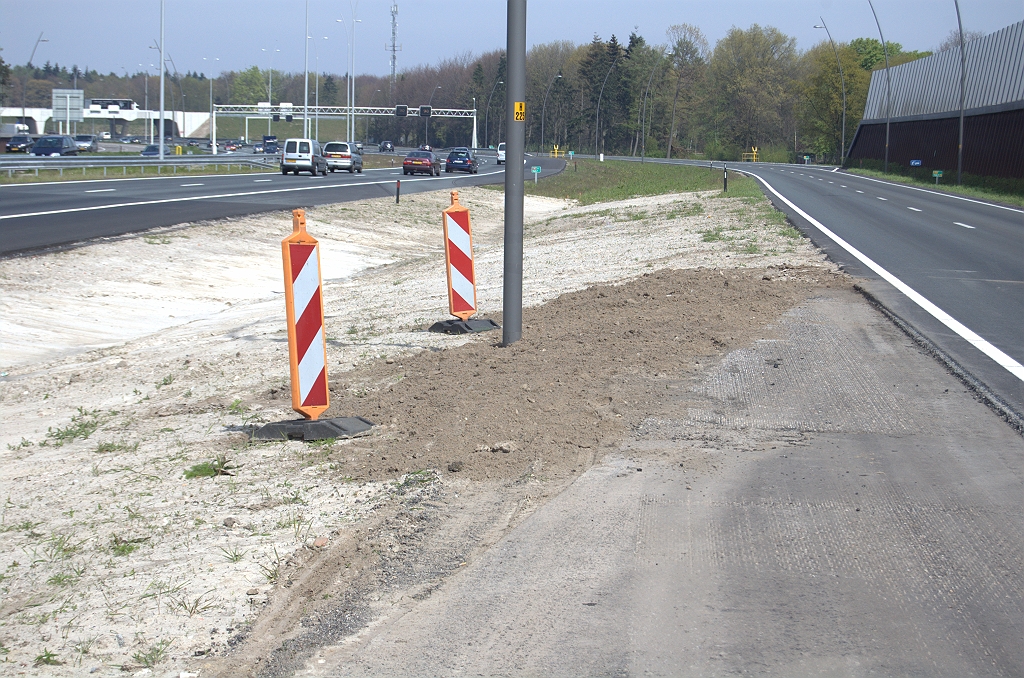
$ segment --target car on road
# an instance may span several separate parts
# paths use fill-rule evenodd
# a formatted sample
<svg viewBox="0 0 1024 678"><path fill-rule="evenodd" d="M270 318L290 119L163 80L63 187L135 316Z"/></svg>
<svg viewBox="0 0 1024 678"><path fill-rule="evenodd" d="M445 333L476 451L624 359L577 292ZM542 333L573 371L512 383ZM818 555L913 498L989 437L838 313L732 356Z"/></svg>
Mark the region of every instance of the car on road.
<svg viewBox="0 0 1024 678"><path fill-rule="evenodd" d="M78 148L72 137L65 135L48 135L39 138L32 147L31 154L35 156L76 156L78 153Z"/></svg>
<svg viewBox="0 0 1024 678"><path fill-rule="evenodd" d="M103 132L99 134L99 138L102 140L110 140L111 136L110 132Z"/></svg>
<svg viewBox="0 0 1024 678"><path fill-rule="evenodd" d="M381 142L378 146L378 151L383 153L384 152L394 152L395 148L393 142L389 140L386 140Z"/></svg>
<svg viewBox="0 0 1024 678"><path fill-rule="evenodd" d="M427 144L423 144L419 146L418 150L423 151L430 151L432 152L434 150L432 145Z"/></svg>
<svg viewBox="0 0 1024 678"><path fill-rule="evenodd" d="M417 150L409 153L403 160L403 174L407 175L419 173L426 173L435 176L440 176L441 171L440 162L437 156L432 151Z"/></svg>
<svg viewBox="0 0 1024 678"><path fill-rule="evenodd" d="M261 142L256 142L251 149L254 154L260 154L264 153L264 144Z"/></svg>
<svg viewBox="0 0 1024 678"><path fill-rule="evenodd" d="M327 165L330 172L346 170L351 173L356 172L362 173L363 169L363 160L362 155L357 149L353 149L351 144L347 142L334 141L324 144L324 154L327 159Z"/></svg>
<svg viewBox="0 0 1024 678"><path fill-rule="evenodd" d="M6 143L6 153L26 153L30 152L35 142L30 136L24 135L20 135L14 136Z"/></svg>
<svg viewBox="0 0 1024 678"><path fill-rule="evenodd" d="M500 165L504 163L506 159L506 146L505 142L500 142L497 147L497 164Z"/></svg>
<svg viewBox="0 0 1024 678"><path fill-rule="evenodd" d="M313 176L319 174L326 175L328 171L327 160L318 141L312 139L290 138L285 141L280 168L283 175L293 172L298 175L300 171L308 171Z"/></svg>
<svg viewBox="0 0 1024 678"><path fill-rule="evenodd" d="M476 156L469 148L459 147L452 150L447 157L445 164L445 172L450 173L454 171L464 171L473 174L478 173L478 168L479 164Z"/></svg>
<svg viewBox="0 0 1024 678"><path fill-rule="evenodd" d="M99 148L96 135L81 134L75 136L74 139L77 147L80 152L97 152Z"/></svg>
<svg viewBox="0 0 1024 678"><path fill-rule="evenodd" d="M159 145L155 144L147 145L140 153L141 156L146 157L158 157L160 153ZM164 156L167 157L173 155L173 151L166 143L164 146Z"/></svg>

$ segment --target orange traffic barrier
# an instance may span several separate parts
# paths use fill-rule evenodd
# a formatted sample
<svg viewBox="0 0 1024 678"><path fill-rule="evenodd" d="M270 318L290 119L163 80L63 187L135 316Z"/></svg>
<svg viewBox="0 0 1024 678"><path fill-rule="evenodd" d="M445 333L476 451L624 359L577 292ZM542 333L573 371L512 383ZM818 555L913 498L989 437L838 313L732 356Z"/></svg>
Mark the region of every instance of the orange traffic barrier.
<svg viewBox="0 0 1024 678"><path fill-rule="evenodd" d="M307 419L315 420L330 406L326 366L326 343L324 333L324 317L318 241L307 233L304 210L296 209L293 213L293 233L282 241L292 399L292 407Z"/></svg>
<svg viewBox="0 0 1024 678"><path fill-rule="evenodd" d="M458 202L458 191L451 191L451 206L443 211L442 219L444 232L450 314L465 321L476 313L477 305L470 219L469 210Z"/></svg>

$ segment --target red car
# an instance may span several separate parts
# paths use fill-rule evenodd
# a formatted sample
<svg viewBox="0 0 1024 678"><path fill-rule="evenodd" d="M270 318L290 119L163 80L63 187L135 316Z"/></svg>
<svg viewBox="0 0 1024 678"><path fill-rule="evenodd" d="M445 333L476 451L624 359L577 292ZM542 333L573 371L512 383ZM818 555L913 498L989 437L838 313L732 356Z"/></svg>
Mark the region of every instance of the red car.
<svg viewBox="0 0 1024 678"><path fill-rule="evenodd" d="M426 173L435 176L440 176L441 172L440 161L436 155L429 151L411 151L405 158L403 162L403 174L406 175L420 173Z"/></svg>

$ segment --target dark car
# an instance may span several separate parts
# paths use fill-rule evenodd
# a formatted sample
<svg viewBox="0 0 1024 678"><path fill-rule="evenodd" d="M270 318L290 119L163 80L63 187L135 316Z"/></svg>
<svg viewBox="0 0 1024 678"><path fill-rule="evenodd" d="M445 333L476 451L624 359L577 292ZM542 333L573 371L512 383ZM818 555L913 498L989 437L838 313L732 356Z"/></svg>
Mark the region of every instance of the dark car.
<svg viewBox="0 0 1024 678"><path fill-rule="evenodd" d="M394 152L395 148L393 143L389 140L385 140L380 143L378 147L379 152Z"/></svg>
<svg viewBox="0 0 1024 678"><path fill-rule="evenodd" d="M160 153L160 148L156 143L145 147L140 153L141 156L146 157L158 157ZM164 156L167 157L173 155L171 148L165 144L164 147Z"/></svg>
<svg viewBox="0 0 1024 678"><path fill-rule="evenodd" d="M35 142L30 136L14 136L6 143L6 151L9 153L28 153L32 148Z"/></svg>
<svg viewBox="0 0 1024 678"><path fill-rule="evenodd" d="M429 151L418 151L411 151L405 158L403 162L403 174L406 175L420 173L427 173L436 176L440 176L441 171L439 158L433 153Z"/></svg>
<svg viewBox="0 0 1024 678"><path fill-rule="evenodd" d="M48 135L38 139L32 148L31 154L37 156L76 156L78 153L78 148L72 137L65 135Z"/></svg>
<svg viewBox="0 0 1024 678"><path fill-rule="evenodd" d="M469 148L460 147L452 150L447 157L445 164L445 172L448 173L455 171L465 171L472 174L477 173L479 164L476 156Z"/></svg>
<svg viewBox="0 0 1024 678"><path fill-rule="evenodd" d="M418 150L423 151L432 151L434 150L432 146L428 144L423 144L419 146Z"/></svg>

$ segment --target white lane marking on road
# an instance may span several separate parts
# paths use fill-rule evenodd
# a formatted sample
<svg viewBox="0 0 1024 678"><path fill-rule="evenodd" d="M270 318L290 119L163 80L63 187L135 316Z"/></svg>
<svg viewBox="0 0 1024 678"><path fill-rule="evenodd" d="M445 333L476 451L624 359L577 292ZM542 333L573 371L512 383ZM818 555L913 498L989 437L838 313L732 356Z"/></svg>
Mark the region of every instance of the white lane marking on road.
<svg viewBox="0 0 1024 678"><path fill-rule="evenodd" d="M759 175L747 172L762 182L769 190L801 216L841 247L864 264L931 315L1019 379L1024 382L1024 366L955 319L919 293L885 269L812 217L779 192Z"/></svg>
<svg viewBox="0 0 1024 678"><path fill-rule="evenodd" d="M71 208L26 213L6 215L0 215L0 220L6 220L18 218L82 212L136 206L142 206L227 198L294 192L345 188L386 184L391 184L391 180L379 181L358 182L342 184L327 184L323 185L276 189L196 196L101 205L89 207ZM402 179L407 182L435 181L435 177L424 177L417 179ZM487 172L484 174L497 174L500 172Z"/></svg>
<svg viewBox="0 0 1024 678"><path fill-rule="evenodd" d="M840 187L844 188L848 187L845 185L840 185Z"/></svg>
<svg viewBox="0 0 1024 678"><path fill-rule="evenodd" d="M828 183L833 184L835 183L833 181L829 181Z"/></svg>
<svg viewBox="0 0 1024 678"><path fill-rule="evenodd" d="M184 187L188 187L201 186L206 185L203 183L190 183L186 184L182 184L179 186Z"/></svg>
<svg viewBox="0 0 1024 678"><path fill-rule="evenodd" d="M255 182L254 183L266 182L270 182L273 180L269 179L257 179L253 181Z"/></svg>
<svg viewBox="0 0 1024 678"><path fill-rule="evenodd" d="M883 201L887 201L889 199L882 197L880 197L876 196L876 198Z"/></svg>
<svg viewBox="0 0 1024 678"><path fill-rule="evenodd" d="M965 197L918 187L866 177L855 174L848 174L846 175L857 179L881 183L894 188L901 188L918 191L935 195L978 204L1024 214L1024 209L1016 208L998 204L969 198Z"/></svg>
<svg viewBox="0 0 1024 678"><path fill-rule="evenodd" d="M957 225L970 229L975 229L976 227L960 222L954 222L955 225Z"/></svg>
<svg viewBox="0 0 1024 678"><path fill-rule="evenodd" d="M106 189L95 189L83 191L86 193L92 193L111 192L116 191L116 189L110 188Z"/></svg>
<svg viewBox="0 0 1024 678"><path fill-rule="evenodd" d="M922 210L914 207L908 207L908 209L917 212L922 212Z"/></svg>
<svg viewBox="0 0 1024 678"><path fill-rule="evenodd" d="M863 194L864 192L865 191L857 190L855 191L858 193Z"/></svg>

